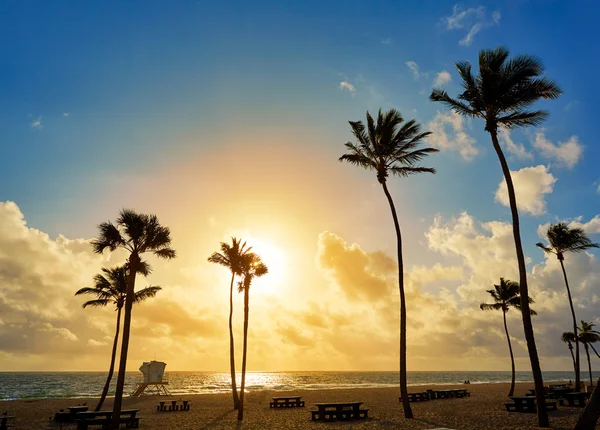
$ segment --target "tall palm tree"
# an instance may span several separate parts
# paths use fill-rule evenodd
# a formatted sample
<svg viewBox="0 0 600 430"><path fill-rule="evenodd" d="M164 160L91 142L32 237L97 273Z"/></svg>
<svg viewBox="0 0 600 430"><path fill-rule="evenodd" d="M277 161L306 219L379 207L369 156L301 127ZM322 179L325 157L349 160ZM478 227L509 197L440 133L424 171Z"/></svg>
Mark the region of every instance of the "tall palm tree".
<svg viewBox="0 0 600 430"><path fill-rule="evenodd" d="M550 247L540 243L535 244L546 253L556 255L561 265L568 296L571 311L573 326L573 333L577 333L577 319L566 272L564 265L564 253L571 252L579 253L591 248L598 248L598 244L592 243L590 239L586 236L583 230L579 228L569 228L567 224L563 223L559 223L554 225L550 225L547 231L547 237ZM580 375L580 366L579 343L577 335L575 338L575 389L579 391L581 378Z"/></svg>
<svg viewBox="0 0 600 430"><path fill-rule="evenodd" d="M238 409L239 405L239 400L236 383L234 344L233 327L233 288L235 277L243 275L244 263L252 248L246 246L246 242L243 242L233 236L231 245L225 242L220 243L221 252L214 252L208 259L209 262L216 263L228 268L231 272L230 292L229 301L230 301L229 318L230 352L230 367L232 391L234 409Z"/></svg>
<svg viewBox="0 0 600 430"><path fill-rule="evenodd" d="M508 396L513 396L515 384L515 364L511 342L507 327L506 314L511 307L521 311L521 304L519 283L501 278L499 285L494 285L494 289L487 290L495 302L491 304L482 303L479 308L484 311L491 310L501 310L503 314L504 327L508 343L511 362L512 377L511 378L511 384ZM536 315L536 312L530 308L529 311L531 315ZM529 297L529 304L534 303L533 299Z"/></svg>
<svg viewBox="0 0 600 430"><path fill-rule="evenodd" d="M110 304L114 304L117 312L116 326L108 375L99 401L94 411L100 410L107 396L113 374L119 333L122 308L125 302L127 287L127 266L121 266L110 269L104 268L102 270L103 274L98 274L94 276L94 287L85 287L78 290L74 295L80 295L85 294L94 296L97 298L83 302L83 308L89 307L105 307ZM140 303L155 296L157 292L162 288L158 286L150 286L138 291L134 293L134 303Z"/></svg>
<svg viewBox="0 0 600 430"><path fill-rule="evenodd" d="M577 342L577 338L575 334L572 332L564 332L561 337L562 342L566 343L568 346L570 353L572 357L572 361L576 375L578 373L577 368L575 356L573 350L573 343ZM580 388L576 388L577 390Z"/></svg>
<svg viewBox="0 0 600 430"><path fill-rule="evenodd" d="M349 121L352 132L356 140L356 144L349 142L345 144L348 152L338 159L376 172L377 179L383 189L390 207L397 237L398 276L400 300L400 393L402 400L405 418L412 418L413 414L408 399L406 369L406 308L404 286L402 246L401 232L394 203L387 187L387 179L390 174L403 178L420 173L435 173L435 169L419 166L420 161L431 153L438 152L435 148L417 148L431 132L421 132L421 126L414 120L405 122L398 110L392 109L383 114L380 108L376 123L368 111L366 115L367 123L366 127L361 121Z"/></svg>
<svg viewBox="0 0 600 430"><path fill-rule="evenodd" d="M91 244L95 252L101 254L106 250L112 252L121 248L129 253L127 261L128 270L127 277L127 287L125 297L123 331L119 368L110 428L119 429L119 423L124 385L131 325L132 307L135 300L135 284L136 274L142 272L145 276L151 272L150 266L140 258L143 254L150 253L162 259L170 259L175 258L176 254L175 250L171 248L171 238L169 228L161 225L155 215L140 214L132 210L122 209L115 223L104 222L99 225L99 234L97 238L92 240Z"/></svg>
<svg viewBox="0 0 600 430"><path fill-rule="evenodd" d="M590 386L593 386L593 380L591 362L589 352L589 346L593 347L593 343L600 341L600 332L593 330L595 324L581 320L581 327L578 327L578 339L584 346L587 358L588 364L589 373L590 381Z"/></svg>
<svg viewBox="0 0 600 430"><path fill-rule="evenodd" d="M485 121L485 130L490 134L493 146L500 162L507 187L513 224L513 232L519 271L523 325L535 384L539 427L549 427L548 415L544 406L543 381L534 335L529 305L529 298L525 260L521 242L518 210L511 173L497 137L498 127L502 126L509 129L537 125L547 118L548 113L541 110L526 110L539 99L556 99L562 92L554 82L542 77L544 70L542 62L535 57L527 55L519 55L508 60L509 52L504 46L489 50L481 50L479 54L479 73L474 77L470 62L457 62L456 67L462 79L463 93L456 99L451 98L443 89L433 89L430 100L443 103L459 114L469 117L479 117Z"/></svg>
<svg viewBox="0 0 600 430"><path fill-rule="evenodd" d="M238 413L238 420L243 420L244 399L247 352L247 341L249 314L249 293L252 280L256 277L261 277L268 273L268 269L259 256L255 253L251 253L246 256L243 271L243 278L238 284L238 292L244 292L244 328L242 369L240 395Z"/></svg>

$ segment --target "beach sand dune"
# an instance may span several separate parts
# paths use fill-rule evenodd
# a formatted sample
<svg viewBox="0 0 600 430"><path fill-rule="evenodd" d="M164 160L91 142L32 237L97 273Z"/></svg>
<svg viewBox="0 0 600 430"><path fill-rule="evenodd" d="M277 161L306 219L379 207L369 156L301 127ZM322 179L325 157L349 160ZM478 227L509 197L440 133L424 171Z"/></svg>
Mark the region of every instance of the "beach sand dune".
<svg viewBox="0 0 600 430"><path fill-rule="evenodd" d="M536 429L536 414L507 413L504 409L509 384L474 384L469 385L445 386L439 388L468 388L473 396L460 399L448 399L412 404L415 417L412 421L404 419L396 388L383 388L301 391L284 393L270 391L247 393L244 423L238 424L236 412L231 409L231 394L210 394L183 396L173 396L166 399L187 399L192 404L190 412L157 413L156 406L163 397L124 398L124 408L141 409L140 429L157 430L245 429L333 429L344 428L429 429L442 427L469 430ZM7 411L12 415L16 415L16 429L38 430L60 428L49 421L56 411L84 402L93 407L96 399L62 399L58 400L19 400L0 403L0 412ZM363 401L364 407L369 409L369 419L360 421L332 423L311 422L309 410L314 409L314 402ZM550 413L551 424L554 429L572 429L582 409L559 407L559 411ZM272 409L268 405L271 397L285 394L302 395L306 402L306 408ZM532 383L517 384L516 394L521 395L534 387ZM409 391L421 391L434 386L410 387ZM103 409L110 409L112 401L108 400ZM71 425L63 428L76 429Z"/></svg>

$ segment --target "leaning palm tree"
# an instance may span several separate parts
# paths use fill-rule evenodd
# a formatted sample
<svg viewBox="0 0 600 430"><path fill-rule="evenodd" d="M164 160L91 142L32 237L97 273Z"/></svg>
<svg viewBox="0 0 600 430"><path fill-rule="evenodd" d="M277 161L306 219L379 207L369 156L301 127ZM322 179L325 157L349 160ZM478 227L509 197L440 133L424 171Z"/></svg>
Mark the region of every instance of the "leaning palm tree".
<svg viewBox="0 0 600 430"><path fill-rule="evenodd" d="M128 268L124 310L123 333L121 347L121 353L110 428L118 430L121 409L131 325L132 307L135 300L135 284L136 274L142 272L145 276L151 272L150 266L140 258L143 254L150 253L160 258L167 259L175 258L176 252L171 247L171 238L169 228L161 225L155 215L140 214L132 210L122 209L115 223L107 222L99 224L99 236L91 242L93 248L96 253L101 254L106 250L111 252L121 248L130 254L126 262Z"/></svg>
<svg viewBox="0 0 600 430"><path fill-rule="evenodd" d="M125 300L127 288L127 265L110 269L104 268L102 270L103 274L98 274L94 276L94 287L85 287L78 290L74 295L80 295L85 294L94 296L97 298L85 302L82 308L91 307L105 307L110 304L114 304L117 313L115 334L114 338L108 375L99 401L95 409L96 412L101 409L109 390L111 380L113 375L120 327L121 313ZM162 288L158 286L150 286L134 293L134 303L140 303L155 296L157 292Z"/></svg>
<svg viewBox="0 0 600 430"><path fill-rule="evenodd" d="M238 284L238 292L244 292L244 321L242 370L238 414L238 420L243 420L244 399L246 368L247 350L248 321L249 319L249 293L252 280L256 277L261 277L268 273L268 269L259 256L255 253L251 253L246 256L243 269L243 278Z"/></svg>
<svg viewBox="0 0 600 430"><path fill-rule="evenodd" d="M578 339L584 346L587 358L588 364L589 373L590 381L590 386L593 386L593 380L591 363L589 351L589 346L593 347L593 343L600 341L600 332L593 330L595 324L581 320L581 327L578 327Z"/></svg>
<svg viewBox="0 0 600 430"><path fill-rule="evenodd" d="M233 288L235 276L243 276L244 262L253 247L247 247L245 242L233 237L231 245L225 242L220 243L221 252L214 252L208 259L209 262L216 263L228 268L231 272L231 276L229 302L230 306L229 311L230 359L230 367L232 391L234 409L238 409L239 403L236 382L234 345L233 326Z"/></svg>
<svg viewBox="0 0 600 430"><path fill-rule="evenodd" d="M467 62L456 62L456 67L462 79L463 93L456 99L451 98L444 90L434 89L430 97L431 101L442 102L460 115L482 118L485 122L485 130L490 134L493 146L500 162L507 187L513 224L513 231L519 272L523 325L535 384L539 427L549 427L548 416L544 404L543 381L529 309L529 299L526 264L521 241L518 210L511 173L497 136L498 127L502 126L509 129L537 125L547 118L547 111L526 109L539 99L556 99L562 92L554 82L542 77L544 69L540 60L535 57L527 55L519 55L508 60L509 52L504 46L490 50L482 50L479 54L479 73L474 77L471 64Z"/></svg>
<svg viewBox="0 0 600 430"><path fill-rule="evenodd" d="M501 278L500 279L500 285L494 285L494 289L487 290L495 302L490 304L482 303L479 308L484 311L491 310L501 310L503 314L504 327L507 339L511 361L511 369L512 371L511 384L508 396L513 397L515 385L515 364L511 342L507 327L506 314L511 307L521 312L520 290L519 283ZM536 312L530 308L529 311L532 315L536 315ZM529 297L529 304L534 303L533 299Z"/></svg>
<svg viewBox="0 0 600 430"><path fill-rule="evenodd" d="M368 111L366 115L367 123L366 127L361 121L349 121L356 143L349 142L345 144L348 152L338 159L376 172L377 179L383 189L390 207L397 237L398 276L400 300L400 393L402 400L405 418L412 418L413 416L408 397L406 370L406 308L404 286L402 246L401 232L394 203L387 187L387 179L390 174L403 178L420 173L436 173L433 168L423 167L418 164L430 153L439 152L434 148L417 148L431 132L421 132L421 127L414 119L403 124L404 120L398 110L392 109L383 114L380 109L376 123Z"/></svg>
<svg viewBox="0 0 600 430"><path fill-rule="evenodd" d="M566 272L564 265L564 254L567 252L582 252L591 248L597 248L598 244L592 243L581 228L570 228L566 223L559 223L554 225L550 225L547 231L547 238L550 246L546 246L540 242L535 245L547 253L556 255L561 265L568 296L570 306L573 325L573 333L577 333L577 319ZM575 338L575 389L579 391L581 378L580 375L580 367L579 344L577 335Z"/></svg>
<svg viewBox="0 0 600 430"><path fill-rule="evenodd" d="M577 343L577 339L576 335L572 332L564 332L561 337L561 341L567 344L571 355L572 357L572 361L576 375L578 373L577 368L575 356L573 350L573 343Z"/></svg>

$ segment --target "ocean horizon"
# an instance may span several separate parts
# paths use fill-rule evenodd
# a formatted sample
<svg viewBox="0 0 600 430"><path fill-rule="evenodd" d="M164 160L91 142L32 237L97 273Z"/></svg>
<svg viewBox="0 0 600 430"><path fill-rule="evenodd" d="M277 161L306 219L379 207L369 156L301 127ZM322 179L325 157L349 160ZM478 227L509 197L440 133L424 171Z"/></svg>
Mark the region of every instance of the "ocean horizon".
<svg viewBox="0 0 600 430"><path fill-rule="evenodd" d="M399 385L398 378L398 371L315 371L300 371L298 372L248 372L246 376L246 392L275 391L315 390L394 387ZM105 382L106 372L37 372L0 372L0 400L71 398L99 397ZM229 372L185 371L173 371L165 373L169 391L174 395L206 394L225 393L231 390ZM497 383L506 383L511 381L511 371L408 371L408 386L433 384L444 385L462 384L466 379L472 384ZM574 371L543 371L544 382L574 380ZM141 380L140 371L127 372L125 384L125 393L130 394ZM516 382L533 382L532 372L521 371L516 373ZM113 389L116 379L116 373L108 395L113 396ZM598 378L600 374L594 372L594 379ZM236 377L239 382L240 373Z"/></svg>

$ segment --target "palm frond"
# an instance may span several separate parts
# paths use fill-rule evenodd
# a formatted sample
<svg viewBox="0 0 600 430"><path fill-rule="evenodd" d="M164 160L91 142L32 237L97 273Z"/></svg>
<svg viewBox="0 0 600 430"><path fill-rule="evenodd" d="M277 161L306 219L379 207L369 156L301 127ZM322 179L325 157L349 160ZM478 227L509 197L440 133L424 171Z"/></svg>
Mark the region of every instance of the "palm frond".
<svg viewBox="0 0 600 430"><path fill-rule="evenodd" d="M435 174L436 172L435 168L421 167L405 167L393 166L388 169L390 173L396 176L404 178L415 174L422 173L428 173Z"/></svg>
<svg viewBox="0 0 600 430"><path fill-rule="evenodd" d="M536 126L540 124L546 120L549 115L548 112L541 110L535 111L520 111L512 112L508 114L501 116L497 117L497 123L502 125L509 129L520 127L531 126Z"/></svg>
<svg viewBox="0 0 600 430"><path fill-rule="evenodd" d="M156 296L157 292L163 289L159 286L150 286L135 292L134 297L134 303L140 303L150 298L152 298Z"/></svg>
<svg viewBox="0 0 600 430"><path fill-rule="evenodd" d="M450 97L445 90L439 89L433 89L430 96L430 100L436 102L441 102L459 114L471 117L480 116L479 113L473 110L468 106L461 102Z"/></svg>
<svg viewBox="0 0 600 430"><path fill-rule="evenodd" d="M480 309L485 311L492 310L503 310L503 305L500 303L495 303L491 304L481 303L480 305Z"/></svg>
<svg viewBox="0 0 600 430"><path fill-rule="evenodd" d="M83 308L90 307L102 307L106 306L112 302L112 300L106 299L94 299L96 300L91 300L84 303L82 304Z"/></svg>
<svg viewBox="0 0 600 430"><path fill-rule="evenodd" d="M100 231L98 237L90 242L95 253L102 254L107 249L114 252L117 248L125 245L125 241L117 227L110 222L103 222L98 227Z"/></svg>

